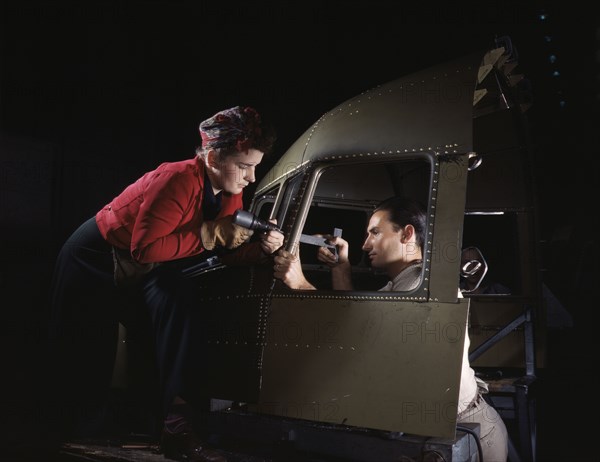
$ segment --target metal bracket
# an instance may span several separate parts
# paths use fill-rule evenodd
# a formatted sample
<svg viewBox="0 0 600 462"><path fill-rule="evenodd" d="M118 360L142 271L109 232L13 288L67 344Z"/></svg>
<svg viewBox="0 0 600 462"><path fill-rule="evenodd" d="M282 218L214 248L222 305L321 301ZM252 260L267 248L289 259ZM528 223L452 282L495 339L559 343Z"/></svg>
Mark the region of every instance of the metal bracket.
<svg viewBox="0 0 600 462"><path fill-rule="evenodd" d="M335 256L337 261L338 256L337 249L335 245L330 244L327 238L323 237L314 236L305 234L301 234L299 241L302 243L313 245L320 247L327 247ZM338 228L334 228L333 235L335 237L342 237L342 229Z"/></svg>

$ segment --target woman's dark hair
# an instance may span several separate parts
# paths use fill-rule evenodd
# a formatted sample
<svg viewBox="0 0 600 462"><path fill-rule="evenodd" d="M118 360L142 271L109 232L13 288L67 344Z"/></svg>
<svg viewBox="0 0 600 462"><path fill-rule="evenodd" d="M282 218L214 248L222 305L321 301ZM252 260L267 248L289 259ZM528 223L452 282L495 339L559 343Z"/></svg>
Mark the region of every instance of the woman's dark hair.
<svg viewBox="0 0 600 462"><path fill-rule="evenodd" d="M252 145L252 147L263 152L265 156L268 156L272 151L277 138L275 130L273 126L270 122L263 119L260 126L261 128L261 135L254 138Z"/></svg>
<svg viewBox="0 0 600 462"><path fill-rule="evenodd" d="M426 216L425 209L418 201L402 196L394 196L383 201L375 208L374 212L381 211L387 211L389 215L389 219L393 223L396 230L409 224L415 228L417 245L422 249L424 248L425 237L426 233Z"/></svg>
<svg viewBox="0 0 600 462"><path fill-rule="evenodd" d="M272 151L276 138L275 130L272 124L260 116L254 108L247 106L237 106L221 111L200 123L199 129L202 140L202 146L196 149L196 154L203 155L210 149L214 150L221 159L238 152L253 149L260 150L266 156Z"/></svg>

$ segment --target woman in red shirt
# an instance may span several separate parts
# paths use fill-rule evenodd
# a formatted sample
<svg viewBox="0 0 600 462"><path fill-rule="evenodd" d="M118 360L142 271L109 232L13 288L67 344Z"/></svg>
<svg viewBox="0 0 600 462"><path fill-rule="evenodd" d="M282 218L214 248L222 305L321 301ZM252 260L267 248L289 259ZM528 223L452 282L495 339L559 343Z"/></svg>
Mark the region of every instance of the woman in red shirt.
<svg viewBox="0 0 600 462"><path fill-rule="evenodd" d="M59 403L71 402L71 412L88 414L102 405L109 387L117 344L118 322L124 307L137 304L133 297L137 283L157 264L192 256L218 248L234 249L247 241L253 232L232 223L232 213L243 207L242 194L245 187L254 182L256 167L271 150L275 139L274 131L253 108L237 106L219 112L199 125L202 144L194 158L177 162L164 163L138 179L77 229L65 243L57 259L52 287L51 337L56 351ZM182 362L171 354L157 357L162 387L167 404L184 404L178 394L182 371L177 365ZM185 336L179 334L187 328L185 319L155 327L157 351L186 351ZM182 441L178 434L188 432L180 405L166 409L167 445L190 445L189 441ZM261 248L264 254L272 254L283 244L283 235L275 230L260 236L260 240L250 244ZM193 447L193 460L217 460L204 450ZM152 319L161 319L155 312L163 308L150 306ZM127 278L128 270L134 277Z"/></svg>

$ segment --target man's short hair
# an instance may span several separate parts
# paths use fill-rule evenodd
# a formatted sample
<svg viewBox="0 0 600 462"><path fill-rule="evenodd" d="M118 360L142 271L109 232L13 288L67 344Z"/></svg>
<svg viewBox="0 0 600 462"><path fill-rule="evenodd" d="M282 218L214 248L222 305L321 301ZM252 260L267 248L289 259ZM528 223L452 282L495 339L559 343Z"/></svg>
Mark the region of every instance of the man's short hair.
<svg viewBox="0 0 600 462"><path fill-rule="evenodd" d="M394 196L383 201L375 208L374 212L381 211L388 211L389 219L394 225L396 230L409 224L414 227L416 234L416 241L418 246L423 249L425 240L426 228L426 217L425 208L417 201L407 197L401 196Z"/></svg>

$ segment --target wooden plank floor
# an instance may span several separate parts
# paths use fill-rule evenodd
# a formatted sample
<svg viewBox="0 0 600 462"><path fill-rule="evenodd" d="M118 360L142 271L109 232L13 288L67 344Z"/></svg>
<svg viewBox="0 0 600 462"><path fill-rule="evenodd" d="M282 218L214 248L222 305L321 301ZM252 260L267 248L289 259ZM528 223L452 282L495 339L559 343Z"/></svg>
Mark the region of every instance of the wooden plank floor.
<svg viewBox="0 0 600 462"><path fill-rule="evenodd" d="M159 452L158 444L136 443L120 443L101 441L87 441L82 442L63 444L60 453L60 462L73 462L77 461L100 462L171 462L173 461ZM217 451L227 458L228 462L283 462L282 458L258 456L227 449L217 449ZM289 458L285 456L285 461L312 461L319 462L323 459L316 459L311 457L303 458L296 455Z"/></svg>
<svg viewBox="0 0 600 462"><path fill-rule="evenodd" d="M61 455L66 459L96 461L111 461L138 462L142 461L153 462L163 462L171 460L159 453L158 445L133 444L119 444L121 445L107 443L103 444L90 442L84 443L69 443L62 446Z"/></svg>

